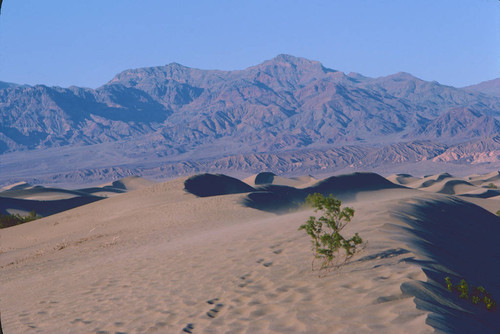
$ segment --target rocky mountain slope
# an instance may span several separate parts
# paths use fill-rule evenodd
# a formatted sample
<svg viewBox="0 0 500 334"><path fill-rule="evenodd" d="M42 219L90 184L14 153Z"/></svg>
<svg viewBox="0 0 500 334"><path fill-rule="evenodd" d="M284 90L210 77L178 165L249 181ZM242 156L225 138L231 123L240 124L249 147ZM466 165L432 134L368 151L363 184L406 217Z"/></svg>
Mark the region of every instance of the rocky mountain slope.
<svg viewBox="0 0 500 334"><path fill-rule="evenodd" d="M271 170L281 164L287 173L300 165L299 161L316 152L316 159L325 160L327 170L359 164L377 167L381 164L438 159L448 161L460 160L498 162L500 123L500 97L496 93L494 81L461 89L421 80L404 72L380 78L370 78L354 73L347 74L326 68L319 62L286 55L280 55L273 59L241 71L225 71L192 69L175 63L164 66L128 70L119 74L108 83L96 89L72 87L23 86L1 83L0 90L0 178L10 176L9 182L19 170L12 167L20 159L27 159L29 152L35 152L46 161L43 173L76 172L84 167L67 162L73 156L90 151L100 152L100 162L92 155L88 156L86 170L94 170L88 178L104 168L117 167L137 171L172 166L169 172L179 174L201 170L217 161L232 161L244 156L243 161L229 163L228 168L246 166L243 170L253 172L255 167L263 165ZM259 156L272 156L267 163ZM483 151L470 151L465 147L474 147ZM284 156L291 157L289 161L279 159ZM478 140L489 144L478 145Z"/></svg>
<svg viewBox="0 0 500 334"><path fill-rule="evenodd" d="M499 97L500 97L500 78L499 78L487 81L478 84L465 87L464 89L469 91L476 92L480 92L485 94L492 95Z"/></svg>

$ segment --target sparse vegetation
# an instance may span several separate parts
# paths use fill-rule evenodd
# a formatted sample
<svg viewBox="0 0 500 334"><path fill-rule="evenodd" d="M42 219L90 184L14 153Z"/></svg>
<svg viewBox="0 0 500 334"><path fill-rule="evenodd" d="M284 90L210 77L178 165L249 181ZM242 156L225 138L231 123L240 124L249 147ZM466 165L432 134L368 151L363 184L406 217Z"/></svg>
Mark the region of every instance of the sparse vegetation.
<svg viewBox="0 0 500 334"><path fill-rule="evenodd" d="M22 216L19 214L10 214L8 215L0 214L0 228L5 228L17 225L35 220L41 218L41 216L37 215L35 211L31 211L28 215L24 216Z"/></svg>
<svg viewBox="0 0 500 334"><path fill-rule="evenodd" d="M489 183L486 187L490 189L497 189L498 187L493 183Z"/></svg>
<svg viewBox="0 0 500 334"><path fill-rule="evenodd" d="M458 285L454 286L450 277L446 277L445 280L447 288L450 292L455 292L459 294L459 298L469 300L474 304L479 306L482 301L484 306L487 310L492 311L497 308L497 303L487 291L481 286L476 287L474 286L470 286L465 279L462 279Z"/></svg>
<svg viewBox="0 0 500 334"><path fill-rule="evenodd" d="M320 211L324 214L318 218L311 216L306 223L300 226L298 230L305 230L308 235L312 238L312 248L314 256L312 263L312 270L314 270L314 259L321 259L321 264L319 270L335 267L331 265L335 259L337 266L344 263L355 254L363 243L362 239L357 232L352 238L347 239L340 233L351 220L354 214L354 209L347 207L341 208L341 201L331 195L326 197L319 193L315 193L306 197L306 203L315 208L315 212ZM340 254L341 248L345 250L345 257Z"/></svg>
<svg viewBox="0 0 500 334"><path fill-rule="evenodd" d="M497 212L496 210L496 215L500 217L500 210L498 210Z"/></svg>

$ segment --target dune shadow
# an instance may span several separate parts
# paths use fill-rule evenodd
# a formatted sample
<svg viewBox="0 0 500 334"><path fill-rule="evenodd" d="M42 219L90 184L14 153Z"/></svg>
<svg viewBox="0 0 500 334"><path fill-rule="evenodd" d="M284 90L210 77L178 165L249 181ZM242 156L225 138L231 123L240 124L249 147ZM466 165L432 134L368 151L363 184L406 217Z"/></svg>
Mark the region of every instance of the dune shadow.
<svg viewBox="0 0 500 334"><path fill-rule="evenodd" d="M308 194L320 193L326 196L331 194L343 201L355 199L359 192L382 190L382 189L407 188L401 185L394 184L378 174L365 172L360 172L332 177L322 180L307 188L296 188L291 186L270 184L276 176L272 173L266 172L256 175L255 184L264 184L255 188L237 179L221 174L211 174L207 173L195 175L187 179L184 183L185 191L200 197L204 197L242 193L249 193L242 201L243 205L260 210L281 214L295 210L302 206Z"/></svg>
<svg viewBox="0 0 500 334"><path fill-rule="evenodd" d="M327 196L331 194L343 201L355 199L359 192L396 188L407 188L393 183L377 174L373 173L358 173L360 172L337 176L333 176L318 182L310 187L300 189L288 186L269 185L260 187L255 191L247 195L243 202L245 206L265 211L276 213L286 213L299 208L304 203L306 198L309 194L318 193Z"/></svg>
<svg viewBox="0 0 500 334"><path fill-rule="evenodd" d="M274 173L270 172L261 172L256 175L254 183L256 184L254 185L272 184L274 179L276 175Z"/></svg>
<svg viewBox="0 0 500 334"><path fill-rule="evenodd" d="M187 179L184 183L185 191L200 197L204 197L251 192L255 190L254 188L238 179L221 174L212 174L207 173L195 175Z"/></svg>
<svg viewBox="0 0 500 334"><path fill-rule="evenodd" d="M4 214L8 214L7 209L25 211L27 212L34 211L39 215L44 217L75 208L87 204L104 199L105 198L94 196L81 196L67 199L42 201L38 200L30 200L4 197L0 197L0 213Z"/></svg>
<svg viewBox="0 0 500 334"><path fill-rule="evenodd" d="M369 261L377 259L383 259L397 257L397 256L409 253L411 252L407 250L402 248L399 248L395 249L390 249L371 255L363 257L356 261L361 262Z"/></svg>
<svg viewBox="0 0 500 334"><path fill-rule="evenodd" d="M474 194L464 193L466 194L461 194L458 196L475 198L480 198L485 199L497 196L500 196L500 190L496 190L488 189L482 193Z"/></svg>
<svg viewBox="0 0 500 334"><path fill-rule="evenodd" d="M451 174L447 173L442 173L440 174L435 176L431 175L424 176L424 179L419 188L424 188L432 186L432 185L441 181L447 178L449 178L453 177Z"/></svg>
<svg viewBox="0 0 500 334"><path fill-rule="evenodd" d="M471 188L474 187L472 184L466 181L462 180L451 180L444 182L444 183L440 189L435 192L439 193L451 195L457 194L456 193L456 191L455 187L460 185L465 186L470 186Z"/></svg>
<svg viewBox="0 0 500 334"><path fill-rule="evenodd" d="M414 294L417 307L431 312L426 322L439 331L450 333L500 333L500 318L499 311L489 312L468 301L460 299L445 288L444 278L448 276L456 283L465 278L470 285L484 286L498 302L500 298L500 244L498 240L500 233L500 218L478 206L455 197L434 196L430 198L413 199L416 203L401 203L392 215L408 225L400 227L403 233L399 236L408 244L410 248L422 261L418 261L428 278L428 282L408 282L401 287L404 292Z"/></svg>
<svg viewBox="0 0 500 334"><path fill-rule="evenodd" d="M308 194L307 191L288 186L272 185L259 187L257 191L252 192L243 199L243 205L256 209L269 212L278 213L286 213L296 209L303 205Z"/></svg>

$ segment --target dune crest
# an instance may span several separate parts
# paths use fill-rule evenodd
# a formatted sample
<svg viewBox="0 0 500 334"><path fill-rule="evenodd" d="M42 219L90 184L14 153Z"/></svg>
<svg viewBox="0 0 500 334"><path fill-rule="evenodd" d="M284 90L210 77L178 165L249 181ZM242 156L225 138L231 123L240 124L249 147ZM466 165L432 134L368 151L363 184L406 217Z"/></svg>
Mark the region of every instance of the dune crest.
<svg viewBox="0 0 500 334"><path fill-rule="evenodd" d="M317 179L309 175L302 176L298 177L287 178L275 175L274 173L268 172L260 172L262 173L255 174L244 179L242 181L254 187L269 185L288 186L292 187L301 188L307 187L317 182Z"/></svg>
<svg viewBox="0 0 500 334"><path fill-rule="evenodd" d="M404 189L405 187L391 182L379 175L374 173L354 173L334 176L318 181L312 185L304 188L297 188L289 186L269 185L258 188L257 191L250 193L244 201L245 206L277 213L285 213L298 208L304 204L307 195L315 193L320 193L327 196L332 193L341 200L350 201L355 199L358 194L365 192L371 192L390 189Z"/></svg>
<svg viewBox="0 0 500 334"><path fill-rule="evenodd" d="M5 186L1 188L0 187L0 192L11 190L17 190L31 188L32 186L31 184L21 181L23 182L19 182L9 185Z"/></svg>
<svg viewBox="0 0 500 334"><path fill-rule="evenodd" d="M19 214L24 215L34 210L39 216L47 216L66 211L82 205L87 204L130 191L139 189L153 185L154 182L136 176L132 176L111 183L96 187L71 190L59 188L44 187L39 185L33 186L23 182L2 188L0 192L0 213L5 214Z"/></svg>

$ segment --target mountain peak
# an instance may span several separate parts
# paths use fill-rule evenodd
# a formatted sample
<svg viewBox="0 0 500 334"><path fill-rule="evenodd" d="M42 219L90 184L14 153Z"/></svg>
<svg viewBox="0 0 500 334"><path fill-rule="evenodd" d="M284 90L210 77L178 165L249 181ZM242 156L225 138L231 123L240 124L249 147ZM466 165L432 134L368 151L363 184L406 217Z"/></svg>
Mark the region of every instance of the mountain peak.
<svg viewBox="0 0 500 334"><path fill-rule="evenodd" d="M287 54L279 54L279 55L258 65L247 68L250 70L259 70L270 71L275 72L278 67L280 71L284 71L290 73L301 73L307 77L313 77L322 76L327 73L332 72L338 72L335 70L324 67L319 61L310 60L302 57L298 57Z"/></svg>
<svg viewBox="0 0 500 334"><path fill-rule="evenodd" d="M256 66L257 67L267 66L271 65L275 66L277 65L298 67L315 68L313 67L320 68L324 68L320 62L300 57L293 56L288 54L279 54L279 55ZM332 72L334 70L325 69Z"/></svg>
<svg viewBox="0 0 500 334"><path fill-rule="evenodd" d="M167 67L181 69L190 69L190 67L186 66L176 62L172 62L170 63L165 65L164 67Z"/></svg>
<svg viewBox="0 0 500 334"><path fill-rule="evenodd" d="M389 79L395 81L412 81L416 80L419 81L423 81L409 73L405 72L397 72L397 73L387 76L383 77L383 79Z"/></svg>
<svg viewBox="0 0 500 334"><path fill-rule="evenodd" d="M312 62L312 61L305 58L297 57L292 55L286 54L279 54L270 61L277 62L281 62L296 63L300 61L304 61Z"/></svg>

